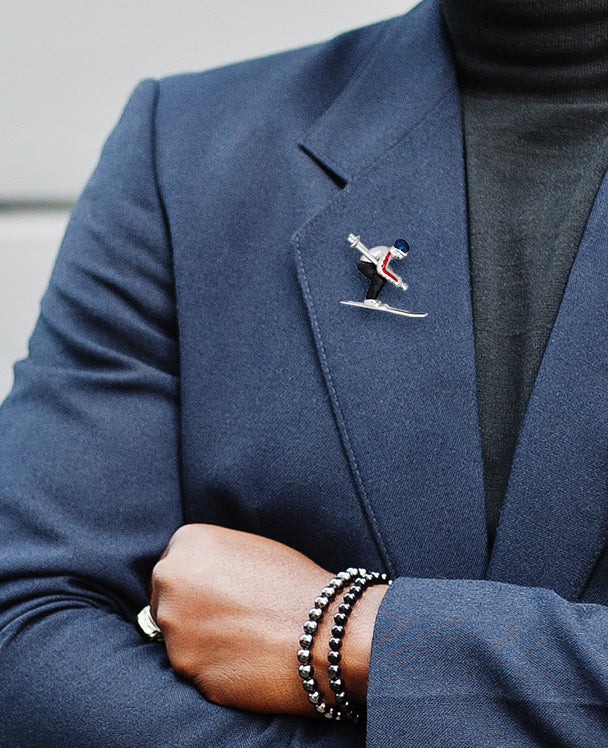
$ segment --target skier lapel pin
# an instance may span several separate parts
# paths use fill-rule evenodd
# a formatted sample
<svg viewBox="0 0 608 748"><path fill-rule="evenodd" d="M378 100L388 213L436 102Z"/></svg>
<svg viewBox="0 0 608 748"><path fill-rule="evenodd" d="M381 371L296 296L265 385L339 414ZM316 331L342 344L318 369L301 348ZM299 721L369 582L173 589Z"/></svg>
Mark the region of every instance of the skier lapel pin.
<svg viewBox="0 0 608 748"><path fill-rule="evenodd" d="M427 317L427 313L413 312L391 306L380 301L378 297L387 281L404 291L408 288L407 284L393 271L389 264L393 259L398 260L405 258L410 248L407 242L402 239L397 239L392 247L384 246L379 246L369 249L360 241L360 237L351 233L347 238L349 245L360 252L361 256L357 264L357 268L370 282L364 302L350 301L341 301L342 304L391 313L408 317L419 318Z"/></svg>

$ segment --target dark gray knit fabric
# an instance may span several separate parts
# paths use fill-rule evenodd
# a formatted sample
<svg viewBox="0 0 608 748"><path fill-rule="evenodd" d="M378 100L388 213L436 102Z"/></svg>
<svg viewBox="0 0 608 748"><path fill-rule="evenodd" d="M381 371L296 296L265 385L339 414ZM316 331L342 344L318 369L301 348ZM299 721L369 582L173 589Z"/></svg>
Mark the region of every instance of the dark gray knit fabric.
<svg viewBox="0 0 608 748"><path fill-rule="evenodd" d="M474 320L488 526L492 537L496 528L519 430L540 363L556 316L567 278L607 161L608 113L606 106L561 105L553 102L493 101L467 96L464 103L470 217L469 221Z"/></svg>
<svg viewBox="0 0 608 748"><path fill-rule="evenodd" d="M608 1L555 2L551 0L444 0L444 10L454 44L462 89L469 212L469 232L478 387L486 495L486 512L490 542L495 534L517 440L525 410L594 199L608 162Z"/></svg>

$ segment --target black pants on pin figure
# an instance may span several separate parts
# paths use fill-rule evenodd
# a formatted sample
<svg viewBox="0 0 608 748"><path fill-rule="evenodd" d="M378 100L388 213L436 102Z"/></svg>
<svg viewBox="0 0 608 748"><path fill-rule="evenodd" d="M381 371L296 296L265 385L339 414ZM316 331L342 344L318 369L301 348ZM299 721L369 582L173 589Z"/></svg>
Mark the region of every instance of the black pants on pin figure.
<svg viewBox="0 0 608 748"><path fill-rule="evenodd" d="M386 279L379 275L375 265L369 261L360 260L357 265L357 269L370 280L370 285L365 295L366 300L373 300L377 299L386 282Z"/></svg>

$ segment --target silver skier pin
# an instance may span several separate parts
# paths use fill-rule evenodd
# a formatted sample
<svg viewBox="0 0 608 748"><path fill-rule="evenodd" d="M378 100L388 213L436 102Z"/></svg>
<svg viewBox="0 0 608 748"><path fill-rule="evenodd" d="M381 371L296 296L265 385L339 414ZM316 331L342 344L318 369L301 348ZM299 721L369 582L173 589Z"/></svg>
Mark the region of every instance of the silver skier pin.
<svg viewBox="0 0 608 748"><path fill-rule="evenodd" d="M410 248L408 243L402 239L397 239L392 247L384 246L379 246L369 249L360 241L360 237L351 233L347 238L349 245L361 253L361 257L357 265L357 269L370 280L370 284L363 302L351 301L341 301L342 304L386 312L409 317L418 318L426 317L428 313L412 312L391 306L380 301L378 297L387 281L404 291L408 288L407 284L393 271L389 264L393 259L399 260L405 258Z"/></svg>

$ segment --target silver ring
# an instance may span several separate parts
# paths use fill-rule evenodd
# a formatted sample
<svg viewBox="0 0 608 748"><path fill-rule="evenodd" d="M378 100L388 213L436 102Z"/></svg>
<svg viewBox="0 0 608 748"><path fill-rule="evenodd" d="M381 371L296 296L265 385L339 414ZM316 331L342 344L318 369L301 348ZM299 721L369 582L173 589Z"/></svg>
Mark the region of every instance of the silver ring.
<svg viewBox="0 0 608 748"><path fill-rule="evenodd" d="M142 633L151 641L163 641L163 636L161 630L152 615L150 605L146 605L137 615L137 623Z"/></svg>

